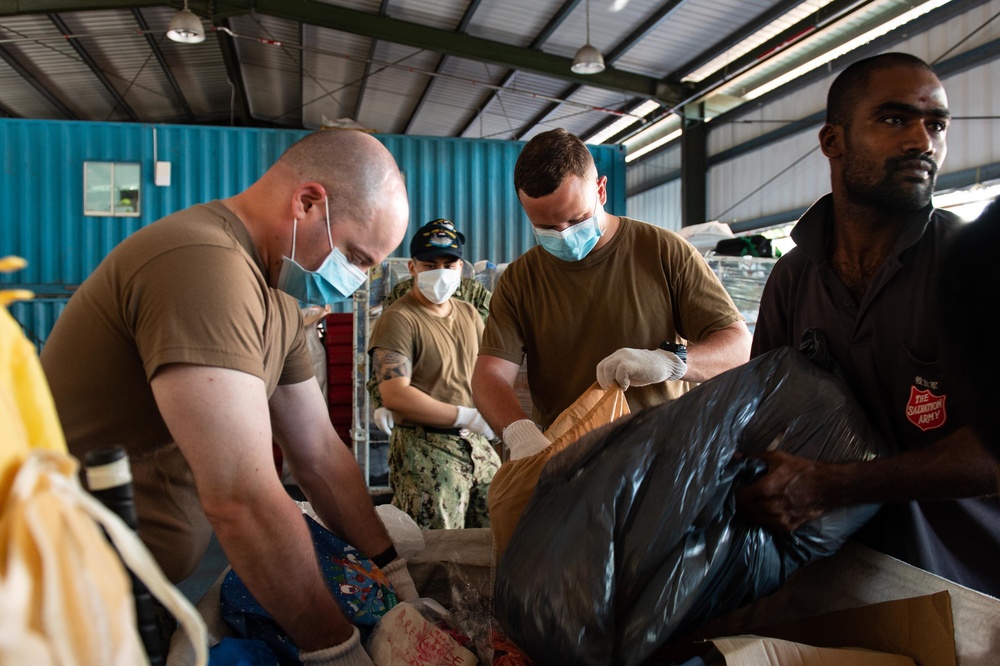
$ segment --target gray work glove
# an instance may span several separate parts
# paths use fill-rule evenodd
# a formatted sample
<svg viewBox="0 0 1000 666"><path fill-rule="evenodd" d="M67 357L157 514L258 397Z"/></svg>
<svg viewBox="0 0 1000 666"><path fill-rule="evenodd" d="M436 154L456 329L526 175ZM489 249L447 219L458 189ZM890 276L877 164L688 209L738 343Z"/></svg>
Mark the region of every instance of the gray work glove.
<svg viewBox="0 0 1000 666"><path fill-rule="evenodd" d="M374 666L373 661L361 645L359 628L353 626L353 632L350 638L345 642L335 646L311 652L299 652L299 658L305 666Z"/></svg>
<svg viewBox="0 0 1000 666"><path fill-rule="evenodd" d="M401 601L416 601L419 597L417 590L407 568L407 559L398 557L382 569Z"/></svg>
<svg viewBox="0 0 1000 666"><path fill-rule="evenodd" d="M687 364L673 353L662 349L651 350L623 348L614 352L599 363L596 370L597 380L601 387L606 389L616 382L624 391L631 386L644 386L671 380L680 380L687 372Z"/></svg>
<svg viewBox="0 0 1000 666"><path fill-rule="evenodd" d="M388 409L384 407L380 407L374 410L374 421L378 429L388 435L390 435L394 425L394 418L392 412Z"/></svg>
<svg viewBox="0 0 1000 666"><path fill-rule="evenodd" d="M503 429L503 440L510 453L510 461L535 455L548 447L551 443L542 433L534 422L528 418L513 422Z"/></svg>
<svg viewBox="0 0 1000 666"><path fill-rule="evenodd" d="M496 436L490 427L477 409L469 407L457 406L458 414L452 426L456 428L465 428L483 436L490 441L496 440Z"/></svg>

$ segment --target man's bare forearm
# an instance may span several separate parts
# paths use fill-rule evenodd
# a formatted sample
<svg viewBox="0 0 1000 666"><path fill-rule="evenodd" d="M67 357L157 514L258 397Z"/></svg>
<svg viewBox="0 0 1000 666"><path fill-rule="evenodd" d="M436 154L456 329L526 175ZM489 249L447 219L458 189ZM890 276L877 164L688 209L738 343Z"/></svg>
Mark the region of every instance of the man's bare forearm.
<svg viewBox="0 0 1000 666"><path fill-rule="evenodd" d="M207 513L229 562L253 595L274 618L300 650L311 651L339 644L350 637L352 629L327 587L317 560L309 531L302 513L286 495L268 503L236 498L223 506L209 507Z"/></svg>
<svg viewBox="0 0 1000 666"><path fill-rule="evenodd" d="M945 439L925 448L866 462L824 466L821 475L826 504L830 506L842 506L859 503L951 499L992 495L997 493L996 463L969 427L962 428Z"/></svg>

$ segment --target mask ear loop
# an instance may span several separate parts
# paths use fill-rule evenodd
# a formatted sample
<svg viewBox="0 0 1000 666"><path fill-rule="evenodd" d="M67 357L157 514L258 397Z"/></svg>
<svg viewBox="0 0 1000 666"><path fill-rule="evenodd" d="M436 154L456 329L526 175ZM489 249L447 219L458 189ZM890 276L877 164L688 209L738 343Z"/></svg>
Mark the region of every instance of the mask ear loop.
<svg viewBox="0 0 1000 666"><path fill-rule="evenodd" d="M296 244L297 224L297 218L293 218L293 234L291 256L291 260L294 261Z"/></svg>
<svg viewBox="0 0 1000 666"><path fill-rule="evenodd" d="M332 241L332 236L330 219L329 210L329 198L326 194L325 199L326 219L328 234L331 252L334 248Z"/></svg>
<svg viewBox="0 0 1000 666"><path fill-rule="evenodd" d="M598 237L602 237L606 231L606 229L602 229L600 221L597 217L599 207L603 211L603 206L600 201L600 194L598 193L595 204L593 215L596 225L598 233ZM605 223L607 223L607 217L605 214Z"/></svg>

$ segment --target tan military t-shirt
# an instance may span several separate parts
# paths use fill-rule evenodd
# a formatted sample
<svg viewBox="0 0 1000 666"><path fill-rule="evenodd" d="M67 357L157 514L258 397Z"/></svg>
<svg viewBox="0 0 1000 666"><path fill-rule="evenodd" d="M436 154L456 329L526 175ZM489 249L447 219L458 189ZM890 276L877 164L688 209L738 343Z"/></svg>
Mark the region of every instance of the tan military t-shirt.
<svg viewBox="0 0 1000 666"><path fill-rule="evenodd" d="M534 409L533 418L545 428L595 381L598 362L619 348L657 349L662 342L702 341L710 334L744 319L706 261L689 243L671 231L623 217L619 228L608 244L576 262L561 261L537 245L513 262L501 275L490 303L490 310L480 354L499 357L519 365L526 356L528 382ZM633 412L678 397L691 387L687 382L669 382L643 387L630 387L625 395Z"/></svg>
<svg viewBox="0 0 1000 666"><path fill-rule="evenodd" d="M472 407L471 379L484 327L482 319L473 305L453 297L449 300L453 308L447 317L437 317L421 306L411 291L387 307L376 322L370 338L369 352L376 348L383 348L403 354L413 363L411 385L439 401L458 406ZM403 422L399 425L421 425Z"/></svg>
<svg viewBox="0 0 1000 666"><path fill-rule="evenodd" d="M297 300L267 286L263 263L241 221L217 200L173 214L132 234L114 249L71 297L44 346L41 357L71 452L81 460L89 449L122 445L129 455L134 479L140 534L172 581L178 582L192 572L207 546L211 531L197 500L192 474L160 416L149 383L160 367L177 362L235 369L263 379L269 397L279 383L297 383L313 376Z"/></svg>

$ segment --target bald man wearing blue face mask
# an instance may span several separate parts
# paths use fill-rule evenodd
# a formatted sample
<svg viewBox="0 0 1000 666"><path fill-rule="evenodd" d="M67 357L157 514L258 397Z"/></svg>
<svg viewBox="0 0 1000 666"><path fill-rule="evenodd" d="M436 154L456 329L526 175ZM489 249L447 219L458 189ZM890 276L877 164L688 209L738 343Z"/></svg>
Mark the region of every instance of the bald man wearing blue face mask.
<svg viewBox="0 0 1000 666"><path fill-rule="evenodd" d="M214 532L236 574L298 647L300 660L309 665L370 666L357 629L350 624L326 585L303 514L284 490L274 466L272 440L278 442L297 482L326 526L380 565L404 601L417 593L377 514L354 456L335 433L307 351L299 300L320 305L344 300L364 282L366 269L384 259L402 241L410 213L405 188L395 160L378 140L360 131L311 133L290 147L254 184L239 194L179 211L134 233L115 248L71 298L48 340L41 357L72 454L83 459L89 450L119 443L127 450L133 471L140 535L172 582L184 580L197 566Z"/></svg>
<svg viewBox="0 0 1000 666"><path fill-rule="evenodd" d="M330 304L343 301L349 298L366 281L366 272L354 264L333 244L329 210L329 195L324 200L327 234L330 252L319 268L313 271L306 270L295 259L298 219L293 220L291 257L284 256L278 273L277 288L293 296L305 304Z"/></svg>
<svg viewBox="0 0 1000 666"><path fill-rule="evenodd" d="M536 136L526 144L515 165L514 185L539 244L514 261L502 274L492 298L490 314L473 377L473 394L476 405L496 433L500 434L513 459L535 454L549 444L541 432L596 380L605 388L617 383L624 389L632 412L678 397L694 383L704 381L748 360L751 338L744 319L707 263L690 244L673 232L607 212L607 177L599 176L591 153L579 138L559 128ZM524 414L513 388L520 366L525 360L533 410L531 415Z"/></svg>

